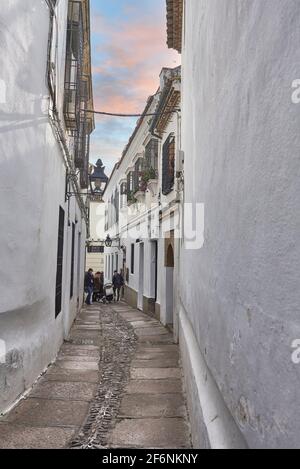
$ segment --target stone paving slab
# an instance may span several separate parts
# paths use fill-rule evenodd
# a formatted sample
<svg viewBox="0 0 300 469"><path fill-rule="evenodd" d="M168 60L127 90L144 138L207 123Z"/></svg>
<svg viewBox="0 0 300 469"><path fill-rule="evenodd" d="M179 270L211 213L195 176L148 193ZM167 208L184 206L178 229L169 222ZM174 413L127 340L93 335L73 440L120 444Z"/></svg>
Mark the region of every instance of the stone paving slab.
<svg viewBox="0 0 300 469"><path fill-rule="evenodd" d="M70 381L71 382L78 382L97 383L99 380L99 371L83 370L75 370L65 369L55 366L51 366L44 377L45 380L57 381L66 382Z"/></svg>
<svg viewBox="0 0 300 469"><path fill-rule="evenodd" d="M6 423L0 423L0 447L4 449L38 449L42 448L55 449L59 449L68 445L72 438L76 429L72 428L46 427L31 427Z"/></svg>
<svg viewBox="0 0 300 469"><path fill-rule="evenodd" d="M184 417L186 416L184 402L181 394L130 394L123 397L119 413L119 418L149 418Z"/></svg>
<svg viewBox="0 0 300 469"><path fill-rule="evenodd" d="M142 380L131 380L127 386L126 385L125 392L128 394L161 394L168 393L166 394L177 393L182 394L182 384L180 379L144 379Z"/></svg>
<svg viewBox="0 0 300 469"><path fill-rule="evenodd" d="M125 318L128 319L137 317L139 321L140 320L150 320L150 317L149 317L142 313L137 310L134 310L130 311L123 311L117 314L120 314L120 316Z"/></svg>
<svg viewBox="0 0 300 469"><path fill-rule="evenodd" d="M136 353L135 358L135 359L140 360L147 360L164 359L168 360L169 359L173 359L177 361L177 365L178 365L179 359L179 355L178 351L167 351L163 352L157 351L153 352L147 351L141 351L141 350Z"/></svg>
<svg viewBox="0 0 300 469"><path fill-rule="evenodd" d="M155 345L168 344L172 345L171 344L173 343L173 339L168 335L151 335L143 336L145 335L140 335L139 338L140 343Z"/></svg>
<svg viewBox="0 0 300 469"><path fill-rule="evenodd" d="M57 363L61 362L62 361L70 362L74 361L75 362L83 362L94 363L98 364L99 360L99 356L84 356L60 354L57 358Z"/></svg>
<svg viewBox="0 0 300 469"><path fill-rule="evenodd" d="M141 328L137 328L136 327L135 332L138 337L151 336L152 336L156 337L161 335L166 336L171 340L172 340L167 330L161 327L157 326L155 327Z"/></svg>
<svg viewBox="0 0 300 469"><path fill-rule="evenodd" d="M71 341L74 338L78 337L82 339L86 338L89 339L96 341L98 344L99 340L99 332L97 331L93 331L82 329L78 330L74 329L69 336Z"/></svg>
<svg viewBox="0 0 300 469"><path fill-rule="evenodd" d="M78 331L76 330L83 331L99 331L101 330L100 325L93 325L79 324L75 324L73 327L73 331Z"/></svg>
<svg viewBox="0 0 300 469"><path fill-rule="evenodd" d="M78 361L69 361L65 360L61 359L63 360L57 360L56 362L56 366L60 368L74 370L81 370L85 371L89 370L90 371L97 371L98 369L98 361L84 361L86 362Z"/></svg>
<svg viewBox="0 0 300 469"><path fill-rule="evenodd" d="M138 321L129 321L132 326L134 329L147 328L155 327L159 328L160 327L157 323L157 322L149 320L150 321L140 320Z"/></svg>
<svg viewBox="0 0 300 469"><path fill-rule="evenodd" d="M158 379L181 378L181 374L179 368L131 368L131 378L134 379Z"/></svg>
<svg viewBox="0 0 300 469"><path fill-rule="evenodd" d="M148 359L144 360L140 359L136 359L132 361L132 368L176 368L178 365L178 359L174 358L167 358L161 357L163 358Z"/></svg>
<svg viewBox="0 0 300 469"><path fill-rule="evenodd" d="M29 398L20 402L8 415L3 418L3 421L28 426L40 426L44 427L63 426L80 426L87 414L89 406L88 402L80 401L73 401L49 399Z"/></svg>
<svg viewBox="0 0 300 469"><path fill-rule="evenodd" d="M88 383L84 382L64 382L48 381L42 378L34 387L30 395L32 397L55 399L74 400L91 401L96 393L97 388L97 384Z"/></svg>
<svg viewBox="0 0 300 469"><path fill-rule="evenodd" d="M189 429L187 424L183 418L169 418L149 419L145 418L143 419L125 419L117 423L115 428L111 436L110 447L121 448L158 448L171 449L189 448Z"/></svg>
<svg viewBox="0 0 300 469"><path fill-rule="evenodd" d="M99 347L95 346L91 346L85 345L87 346L73 345L75 344L69 345L70 344L66 345L63 345L60 351L59 356L67 355L70 356L82 356L95 357L99 357L100 353L99 352Z"/></svg>
<svg viewBox="0 0 300 469"><path fill-rule="evenodd" d="M173 351L178 353L178 346L173 343L171 344L149 344L141 343L141 341L140 341L137 347L137 352L150 353L158 353L173 352Z"/></svg>

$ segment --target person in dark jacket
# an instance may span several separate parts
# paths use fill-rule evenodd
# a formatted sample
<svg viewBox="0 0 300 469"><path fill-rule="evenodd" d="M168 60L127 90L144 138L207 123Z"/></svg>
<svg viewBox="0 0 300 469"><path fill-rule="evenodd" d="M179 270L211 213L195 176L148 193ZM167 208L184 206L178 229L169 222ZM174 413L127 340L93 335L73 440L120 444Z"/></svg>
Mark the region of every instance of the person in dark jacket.
<svg viewBox="0 0 300 469"><path fill-rule="evenodd" d="M116 271L115 270L112 281L113 285L114 295L114 299L118 301L120 300L120 291L124 283L123 276Z"/></svg>
<svg viewBox="0 0 300 469"><path fill-rule="evenodd" d="M94 286L94 282L93 269L89 269L85 277L85 290L87 293L86 304L90 305L92 304L93 292Z"/></svg>

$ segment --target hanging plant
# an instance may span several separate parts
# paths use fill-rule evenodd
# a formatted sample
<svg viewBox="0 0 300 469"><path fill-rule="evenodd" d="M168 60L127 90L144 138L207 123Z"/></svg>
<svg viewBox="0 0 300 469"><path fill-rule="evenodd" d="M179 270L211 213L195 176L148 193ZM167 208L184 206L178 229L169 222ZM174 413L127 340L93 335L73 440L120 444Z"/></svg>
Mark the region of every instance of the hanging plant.
<svg viewBox="0 0 300 469"><path fill-rule="evenodd" d="M157 179L157 174L155 170L151 167L142 172L142 181L147 184L151 179Z"/></svg>

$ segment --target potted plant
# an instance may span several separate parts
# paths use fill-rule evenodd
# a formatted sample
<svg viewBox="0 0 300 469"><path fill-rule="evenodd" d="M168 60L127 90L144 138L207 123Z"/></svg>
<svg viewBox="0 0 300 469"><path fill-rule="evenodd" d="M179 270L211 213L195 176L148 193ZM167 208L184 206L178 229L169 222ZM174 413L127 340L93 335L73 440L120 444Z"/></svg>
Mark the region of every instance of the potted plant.
<svg viewBox="0 0 300 469"><path fill-rule="evenodd" d="M154 195L155 197L157 190L158 182L158 178L157 171L152 167L151 167L147 169L144 174L144 179L147 185L147 187L150 191L153 197Z"/></svg>

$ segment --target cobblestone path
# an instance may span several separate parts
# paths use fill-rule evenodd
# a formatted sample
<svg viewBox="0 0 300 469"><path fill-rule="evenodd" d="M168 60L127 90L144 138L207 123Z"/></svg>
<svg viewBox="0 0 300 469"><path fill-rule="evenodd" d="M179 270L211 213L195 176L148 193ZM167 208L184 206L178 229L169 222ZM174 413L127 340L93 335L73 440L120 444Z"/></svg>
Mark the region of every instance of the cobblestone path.
<svg viewBox="0 0 300 469"><path fill-rule="evenodd" d="M123 303L111 305L95 305L83 308L72 327L69 338L63 345L55 362L32 388L31 392L14 407L10 412L0 419L0 448L135 448L190 448L189 429L181 382L181 373L178 361L178 347L173 343L171 334L155 320Z"/></svg>

